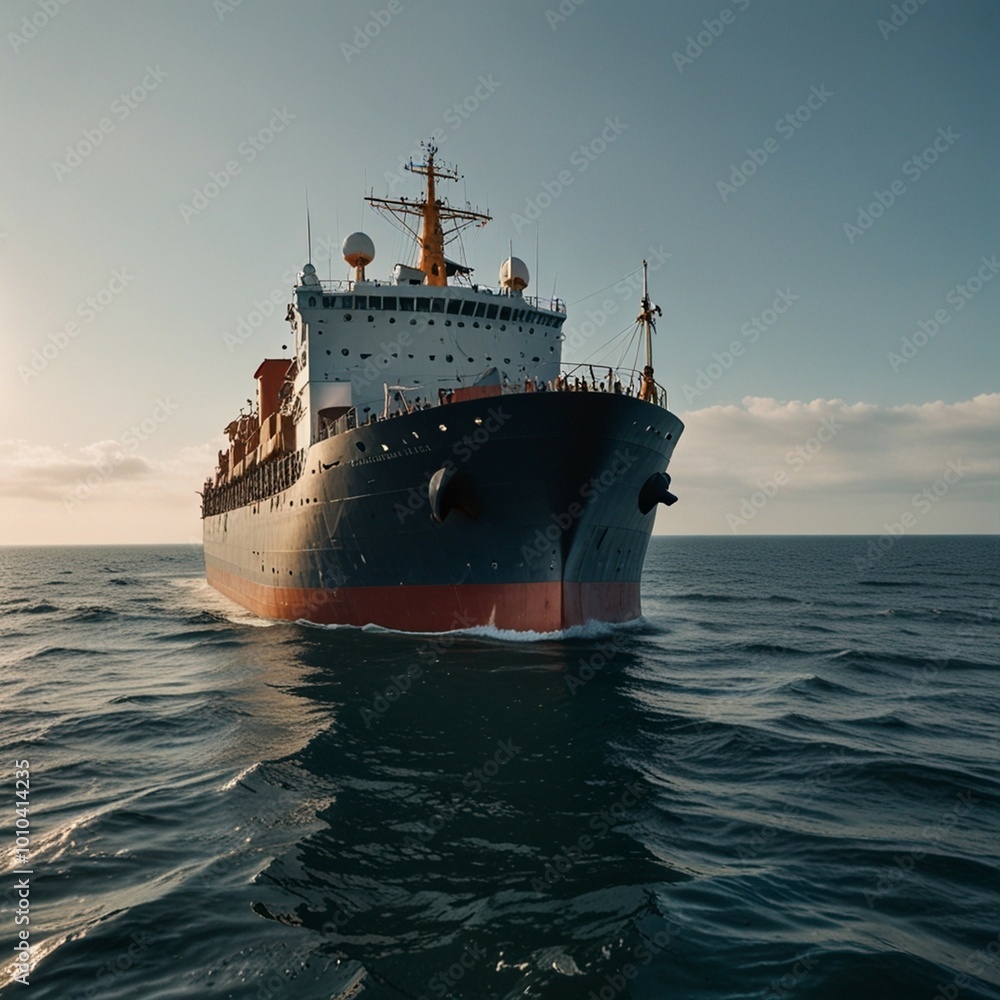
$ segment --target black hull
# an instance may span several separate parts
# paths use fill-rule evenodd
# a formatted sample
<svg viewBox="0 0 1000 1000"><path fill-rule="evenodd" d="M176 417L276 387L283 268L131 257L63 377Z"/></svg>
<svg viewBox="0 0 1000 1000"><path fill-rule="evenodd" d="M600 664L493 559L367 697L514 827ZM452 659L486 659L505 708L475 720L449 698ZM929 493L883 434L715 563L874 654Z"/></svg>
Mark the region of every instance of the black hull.
<svg viewBox="0 0 1000 1000"><path fill-rule="evenodd" d="M650 476L665 469L683 426L668 410L630 397L596 392L543 392L496 396L422 410L355 429L314 445L305 456L299 480L271 497L203 519L208 582L262 616L432 631L483 625L550 632L591 619L620 622L640 614L638 585L656 510L641 512L637 497ZM445 489L435 489L434 474L444 468Z"/></svg>

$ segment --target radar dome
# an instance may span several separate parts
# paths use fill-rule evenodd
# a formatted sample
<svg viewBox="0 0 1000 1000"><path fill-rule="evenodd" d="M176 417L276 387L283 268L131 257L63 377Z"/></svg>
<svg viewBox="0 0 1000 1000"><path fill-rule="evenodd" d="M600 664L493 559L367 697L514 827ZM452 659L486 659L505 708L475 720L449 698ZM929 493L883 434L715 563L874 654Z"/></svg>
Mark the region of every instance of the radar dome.
<svg viewBox="0 0 1000 1000"><path fill-rule="evenodd" d="M374 243L368 235L359 231L351 234L345 238L342 244L342 253L346 262L356 268L363 268L375 259L375 250Z"/></svg>
<svg viewBox="0 0 1000 1000"><path fill-rule="evenodd" d="M509 257L501 266L499 276L500 284L503 288L521 291L529 285L529 271L525 262L516 257Z"/></svg>
<svg viewBox="0 0 1000 1000"><path fill-rule="evenodd" d="M305 263L299 277L301 285L317 285L320 283L316 273L315 267L310 263Z"/></svg>

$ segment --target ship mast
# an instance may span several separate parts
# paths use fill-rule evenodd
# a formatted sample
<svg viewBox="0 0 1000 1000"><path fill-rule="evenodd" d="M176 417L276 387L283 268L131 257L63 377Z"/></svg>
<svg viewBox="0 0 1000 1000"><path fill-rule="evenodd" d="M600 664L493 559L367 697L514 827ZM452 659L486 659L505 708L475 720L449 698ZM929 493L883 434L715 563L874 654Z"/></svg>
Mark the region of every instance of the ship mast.
<svg viewBox="0 0 1000 1000"><path fill-rule="evenodd" d="M426 195L423 201L416 200L379 198L368 196L365 200L375 208L392 215L398 223L414 237L421 249L417 267L426 274L426 284L432 286L447 286L448 263L444 253L445 245L463 228L471 224L482 226L492 220L490 215L466 209L455 209L436 197L436 180L460 180L457 167L439 165L435 159L439 148L432 142L422 145L426 152L426 160L422 163L409 162L404 166L408 171L425 176L427 180ZM408 220L408 216L420 216L419 228ZM441 223L453 223L447 233Z"/></svg>
<svg viewBox="0 0 1000 1000"><path fill-rule="evenodd" d="M651 304L648 293L648 284L647 280L648 264L644 258L643 263L643 291L640 310L637 321L643 324L645 335L645 343L646 363L642 373L642 377L639 392L639 398L654 402L658 402L658 395L655 383L652 356L652 334L655 329L655 315L662 315L662 311L659 306Z"/></svg>

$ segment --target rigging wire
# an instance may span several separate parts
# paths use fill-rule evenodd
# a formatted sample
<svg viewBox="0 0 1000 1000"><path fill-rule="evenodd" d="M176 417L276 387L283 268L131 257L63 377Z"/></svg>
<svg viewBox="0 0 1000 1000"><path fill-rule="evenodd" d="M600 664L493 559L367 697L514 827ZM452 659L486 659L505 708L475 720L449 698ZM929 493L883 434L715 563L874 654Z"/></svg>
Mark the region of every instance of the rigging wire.
<svg viewBox="0 0 1000 1000"><path fill-rule="evenodd" d="M605 287L573 302L568 304L567 308L585 301L614 287L621 282L626 280L641 270L641 266Z"/></svg>

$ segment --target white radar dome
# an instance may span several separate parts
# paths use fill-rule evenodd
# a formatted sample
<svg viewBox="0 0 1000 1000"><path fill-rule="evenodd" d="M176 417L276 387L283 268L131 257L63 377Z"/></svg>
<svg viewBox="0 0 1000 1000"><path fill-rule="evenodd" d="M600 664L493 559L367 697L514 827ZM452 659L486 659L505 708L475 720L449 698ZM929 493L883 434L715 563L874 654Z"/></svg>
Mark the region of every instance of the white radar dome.
<svg viewBox="0 0 1000 1000"><path fill-rule="evenodd" d="M375 259L375 250L374 243L368 235L360 231L347 235L342 244L342 253L345 260L348 264L356 268L363 268Z"/></svg>
<svg viewBox="0 0 1000 1000"><path fill-rule="evenodd" d="M300 274L300 285L315 285L319 284L319 280L317 276L315 267L310 263L306 263L303 268Z"/></svg>
<svg viewBox="0 0 1000 1000"><path fill-rule="evenodd" d="M525 262L516 257L510 257L500 266L499 279L501 287L521 291L529 285L529 271Z"/></svg>

